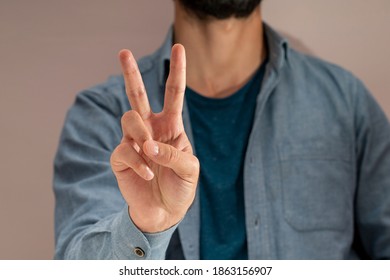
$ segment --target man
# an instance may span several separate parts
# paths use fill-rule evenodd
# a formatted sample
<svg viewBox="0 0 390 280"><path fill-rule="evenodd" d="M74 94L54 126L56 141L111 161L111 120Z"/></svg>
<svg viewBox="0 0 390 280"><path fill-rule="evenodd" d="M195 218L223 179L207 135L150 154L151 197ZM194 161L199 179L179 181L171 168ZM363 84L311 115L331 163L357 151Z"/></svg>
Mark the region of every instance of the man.
<svg viewBox="0 0 390 280"><path fill-rule="evenodd" d="M290 48L287 42L261 20L260 0L176 0L174 25L162 47L154 54L136 63L130 51L124 50L119 53L124 77L113 77L106 83L81 93L68 114L55 162L56 226L56 258L85 259L93 258L108 259L329 259L390 258L390 128L386 117L360 81L341 68L299 53Z"/></svg>

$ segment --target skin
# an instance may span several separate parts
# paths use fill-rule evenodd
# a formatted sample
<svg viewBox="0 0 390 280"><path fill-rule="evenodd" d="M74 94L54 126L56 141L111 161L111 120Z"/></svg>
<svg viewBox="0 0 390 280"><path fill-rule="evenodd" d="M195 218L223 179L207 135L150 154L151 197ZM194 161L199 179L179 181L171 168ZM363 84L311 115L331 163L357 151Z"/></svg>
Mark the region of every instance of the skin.
<svg viewBox="0 0 390 280"><path fill-rule="evenodd" d="M175 17L174 26L175 42L180 43L186 48L188 69L187 70L187 85L198 93L210 98L221 98L226 97L232 94L242 87L251 77L256 71L266 56L264 45L262 20L260 8L255 9L249 17L240 19L232 18L221 20L211 19L201 20L190 14L182 7L178 1L175 1Z"/></svg>
<svg viewBox="0 0 390 280"><path fill-rule="evenodd" d="M225 20L201 20L190 14L175 0L175 9L174 31L176 44L172 47L170 70L166 85L164 107L161 113L152 113L140 72L131 51L123 50L118 53L125 81L126 92L132 109L124 114L121 121L123 136L122 141L113 152L111 158L111 166L122 194L129 207L129 214L133 222L141 231L149 233L161 232L175 225L183 218L194 199L198 180L200 167L198 159L194 156L192 148L184 129L182 118L183 101L186 85L205 96L219 98L230 95L247 82L260 65L265 56L260 10L256 9L247 19L230 18ZM188 61L189 68L185 68Z"/></svg>

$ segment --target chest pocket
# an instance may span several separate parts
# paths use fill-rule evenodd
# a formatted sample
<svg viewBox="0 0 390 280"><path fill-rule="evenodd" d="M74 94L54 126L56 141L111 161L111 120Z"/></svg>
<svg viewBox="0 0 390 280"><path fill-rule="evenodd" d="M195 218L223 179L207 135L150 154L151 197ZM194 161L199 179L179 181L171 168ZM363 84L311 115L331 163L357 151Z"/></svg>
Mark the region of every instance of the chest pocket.
<svg viewBox="0 0 390 280"><path fill-rule="evenodd" d="M353 198L351 185L354 181L351 149L346 145L341 142L323 141L321 140L296 143L291 142L280 144L278 148L280 160L282 182L283 208L284 217L289 224L294 228L301 231L316 230L343 230L352 218L352 204Z"/></svg>

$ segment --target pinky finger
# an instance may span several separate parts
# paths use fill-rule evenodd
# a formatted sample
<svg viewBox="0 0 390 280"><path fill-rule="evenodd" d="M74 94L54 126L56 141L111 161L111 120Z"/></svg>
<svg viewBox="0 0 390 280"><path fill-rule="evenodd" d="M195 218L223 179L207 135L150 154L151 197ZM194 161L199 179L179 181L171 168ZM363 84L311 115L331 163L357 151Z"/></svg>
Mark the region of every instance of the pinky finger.
<svg viewBox="0 0 390 280"><path fill-rule="evenodd" d="M128 172L130 168L143 179L149 181L153 179L154 175L153 171L152 171L143 158L134 148L129 142L123 142L118 145L112 154L110 159L111 167L113 171L116 176L124 172Z"/></svg>

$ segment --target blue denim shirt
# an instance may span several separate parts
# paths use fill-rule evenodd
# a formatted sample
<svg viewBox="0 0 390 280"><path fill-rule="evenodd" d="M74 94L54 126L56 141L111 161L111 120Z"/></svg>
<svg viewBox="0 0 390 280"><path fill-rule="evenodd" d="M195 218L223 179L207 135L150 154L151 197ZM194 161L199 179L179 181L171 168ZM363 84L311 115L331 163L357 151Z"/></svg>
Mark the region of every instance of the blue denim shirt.
<svg viewBox="0 0 390 280"><path fill-rule="evenodd" d="M390 258L390 128L387 118L362 83L350 73L339 67L300 53L290 48L287 41L265 24L269 53L269 60L261 91L258 96L255 114L244 163L244 191L248 253L249 259L327 259ZM177 225L163 232L144 235L130 220L125 202L121 195L109 163L111 153L120 142L122 136L120 118L130 107L125 93L123 78L117 75L101 85L82 91L67 115L55 161L54 188L56 198L55 223L56 246L55 259L153 259L174 258L199 259L200 208L198 196L183 220ZM173 35L171 30L165 42L157 52L139 61L139 67L145 83L152 109L158 113L162 108L166 74L165 63L169 58ZM186 131L193 144L191 125L186 104L183 110L183 119ZM141 248L146 254L141 258L134 248Z"/></svg>

